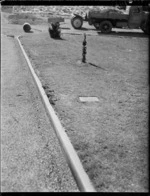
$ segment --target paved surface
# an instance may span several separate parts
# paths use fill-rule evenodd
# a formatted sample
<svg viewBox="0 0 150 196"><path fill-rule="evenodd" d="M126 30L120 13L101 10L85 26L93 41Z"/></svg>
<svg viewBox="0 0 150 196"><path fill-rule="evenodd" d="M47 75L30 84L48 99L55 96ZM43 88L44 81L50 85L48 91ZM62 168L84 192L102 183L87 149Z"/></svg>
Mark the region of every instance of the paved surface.
<svg viewBox="0 0 150 196"><path fill-rule="evenodd" d="M78 30L79 29L74 29L71 24L70 19L65 19L65 22L60 22L60 25L62 36L66 34L78 35L82 35L82 34L86 33L87 36L94 36L111 37L123 37L127 36L127 37L131 36L136 37L147 37L147 35L145 35L141 29L129 29L113 28L111 33L109 34L104 34L97 30L95 28L93 25L89 25L88 22L84 22L82 28ZM43 32L47 32L49 24L45 25L32 25L32 29L34 32L35 33L40 33L39 30L41 30Z"/></svg>
<svg viewBox="0 0 150 196"><path fill-rule="evenodd" d="M17 41L11 37L2 36L2 64L1 77L2 75L1 84L1 110L2 114L1 123L1 188L2 192L29 192L36 191L34 192L53 191L78 191L78 190L61 150L54 132L50 124L38 94L23 56L20 51Z"/></svg>

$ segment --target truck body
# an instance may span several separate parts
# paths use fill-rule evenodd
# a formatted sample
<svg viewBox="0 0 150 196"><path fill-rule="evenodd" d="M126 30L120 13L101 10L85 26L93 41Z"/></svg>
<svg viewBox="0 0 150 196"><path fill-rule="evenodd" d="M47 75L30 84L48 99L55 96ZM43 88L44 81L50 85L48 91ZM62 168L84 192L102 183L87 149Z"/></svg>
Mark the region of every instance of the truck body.
<svg viewBox="0 0 150 196"><path fill-rule="evenodd" d="M115 9L97 10L89 10L84 19L83 17L79 15L75 15L72 19L71 22L72 26L76 29L81 29L83 22L83 21L87 21L89 24L90 25L94 25L94 27L104 33L110 33L113 27L114 28L125 28L134 29L141 28L145 33L149 33L149 12L147 11L143 11L142 6L127 6L127 10L123 11Z"/></svg>

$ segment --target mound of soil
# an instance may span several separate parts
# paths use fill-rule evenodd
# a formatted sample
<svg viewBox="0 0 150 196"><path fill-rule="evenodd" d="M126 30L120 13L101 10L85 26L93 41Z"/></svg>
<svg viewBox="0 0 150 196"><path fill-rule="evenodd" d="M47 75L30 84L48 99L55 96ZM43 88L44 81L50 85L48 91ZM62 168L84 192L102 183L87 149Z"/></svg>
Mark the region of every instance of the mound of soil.
<svg viewBox="0 0 150 196"><path fill-rule="evenodd" d="M41 18L39 18L35 15L28 13L23 13L19 14L20 13L16 14L12 14L8 16L8 19L9 23L14 24L18 24L22 25L26 22L31 24L35 24L35 25L37 24L46 23L46 20L45 20Z"/></svg>
<svg viewBox="0 0 150 196"><path fill-rule="evenodd" d="M12 13L13 6L1 6L1 11L7 13Z"/></svg>

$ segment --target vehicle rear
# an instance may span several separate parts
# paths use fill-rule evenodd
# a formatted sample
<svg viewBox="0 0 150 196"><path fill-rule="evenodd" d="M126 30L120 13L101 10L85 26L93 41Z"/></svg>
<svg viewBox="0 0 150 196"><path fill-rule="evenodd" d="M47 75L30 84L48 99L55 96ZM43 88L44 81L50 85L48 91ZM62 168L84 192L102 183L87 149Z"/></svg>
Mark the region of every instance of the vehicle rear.
<svg viewBox="0 0 150 196"><path fill-rule="evenodd" d="M88 21L89 25L94 25L96 29L101 30L101 32L106 33L110 33L112 28L121 27L123 22L127 24L128 18L129 18L129 14L125 14L123 11L112 9L105 9L103 10L90 10L88 14ZM120 21L120 26L116 26L119 25L119 24Z"/></svg>

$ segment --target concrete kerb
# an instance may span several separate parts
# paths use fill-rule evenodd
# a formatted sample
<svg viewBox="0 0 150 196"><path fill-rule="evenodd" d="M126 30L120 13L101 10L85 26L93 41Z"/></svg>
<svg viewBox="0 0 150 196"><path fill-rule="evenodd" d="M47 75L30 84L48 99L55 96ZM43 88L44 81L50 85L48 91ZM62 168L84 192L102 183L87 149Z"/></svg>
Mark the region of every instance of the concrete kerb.
<svg viewBox="0 0 150 196"><path fill-rule="evenodd" d="M59 142L63 151L67 162L70 168L78 187L81 192L96 192L96 191L84 169L80 160L76 152L62 126L60 121L57 116L53 108L49 102L47 95L46 95L41 83L34 70L26 53L23 47L19 38L22 36L17 36L16 38L22 51L27 62L29 68L31 72L31 74L33 78L40 95L41 98L46 110L48 116L52 124Z"/></svg>

